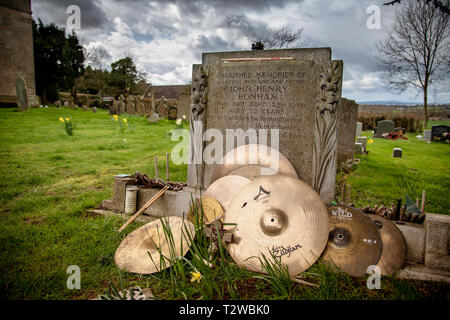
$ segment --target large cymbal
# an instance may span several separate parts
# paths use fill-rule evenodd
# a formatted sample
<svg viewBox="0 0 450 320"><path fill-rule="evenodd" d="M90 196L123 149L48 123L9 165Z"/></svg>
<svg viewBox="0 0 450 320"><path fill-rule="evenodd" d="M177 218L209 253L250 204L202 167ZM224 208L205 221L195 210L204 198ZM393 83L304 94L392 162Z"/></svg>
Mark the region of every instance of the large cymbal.
<svg viewBox="0 0 450 320"><path fill-rule="evenodd" d="M224 212L222 206L219 201L215 198L210 196L205 196L205 195L200 198L196 200L195 204L191 205L191 207L186 218L190 221L194 223L195 219L194 213L195 214L194 210L197 210L197 214L203 214L203 224L210 223L217 220L223 220Z"/></svg>
<svg viewBox="0 0 450 320"><path fill-rule="evenodd" d="M177 256L184 256L189 248L189 237L194 238L195 234L194 225L188 221L180 217L174 216L160 218L159 219L149 223L131 232L121 243L115 253L115 261L119 268L134 273L145 274L149 274L160 271L172 264L166 259L161 260L158 248L165 257L171 259ZM164 231L163 224L171 230L173 241L174 256L171 256L171 249L167 240L168 238ZM150 253L152 258L148 257Z"/></svg>
<svg viewBox="0 0 450 320"><path fill-rule="evenodd" d="M382 253L377 265L383 275L389 274L393 274L403 267L405 263L407 250L406 243L402 233L395 225L394 223L384 218L374 214L368 214L369 217L378 229L382 239Z"/></svg>
<svg viewBox="0 0 450 320"><path fill-rule="evenodd" d="M203 196L208 196L217 199L222 206L225 213L231 201L238 192L245 186L251 182L251 180L242 176L238 175L227 175L217 180L208 187Z"/></svg>
<svg viewBox="0 0 450 320"><path fill-rule="evenodd" d="M271 254L277 257L281 257L281 262L287 265L291 276L298 274L309 268L320 256L326 245L328 237L328 217L327 208L318 194L307 184L299 180L281 175L258 177L241 189L232 201L225 216L225 223L238 223L233 232L233 242L228 245L229 252L238 265L257 272L264 272L258 257L262 259L262 254L272 261Z"/></svg>
<svg viewBox="0 0 450 320"><path fill-rule="evenodd" d="M298 177L295 169L287 158L276 149L264 145L252 144L248 144L237 147L226 154L223 158L221 164L216 164L211 180L213 182L222 177L230 174L243 176L252 179L259 176L276 174L285 175L297 179Z"/></svg>
<svg viewBox="0 0 450 320"><path fill-rule="evenodd" d="M382 240L380 234L371 220L361 211L356 208L340 204L338 205L332 205L328 206L330 227L328 244L322 256L323 260L329 262L338 267L348 274L355 276L362 276L366 273L368 265L376 265L381 255L382 247Z"/></svg>

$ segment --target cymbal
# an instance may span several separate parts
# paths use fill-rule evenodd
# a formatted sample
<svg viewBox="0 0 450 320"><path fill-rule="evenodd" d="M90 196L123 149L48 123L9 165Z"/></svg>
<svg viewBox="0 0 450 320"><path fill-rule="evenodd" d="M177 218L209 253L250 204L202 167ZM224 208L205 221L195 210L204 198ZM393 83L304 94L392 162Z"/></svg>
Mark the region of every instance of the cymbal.
<svg viewBox="0 0 450 320"><path fill-rule="evenodd" d="M268 259L273 261L272 255L276 258L280 258L282 263L287 265L291 276L298 274L309 268L320 256L326 245L328 237L328 217L327 208L318 194L307 184L299 180L280 175L258 177L241 189L237 195L232 200L225 216L225 223L236 223L233 233L234 242L228 244L228 251L238 265L250 270L265 273L264 269L258 258L262 259L263 255Z"/></svg>
<svg viewBox="0 0 450 320"><path fill-rule="evenodd" d="M378 229L382 239L382 253L377 265L380 269L382 275L393 274L405 265L407 249L405 240L401 231L396 227L394 223L380 216L373 214L367 214Z"/></svg>
<svg viewBox="0 0 450 320"><path fill-rule="evenodd" d="M221 204L225 214L231 201L238 192L246 185L251 182L251 180L242 176L238 175L227 175L217 180L210 185L205 192L203 196L208 196L214 198Z"/></svg>
<svg viewBox="0 0 450 320"><path fill-rule="evenodd" d="M168 216L151 222L133 231L124 239L116 250L114 259L119 268L133 273L144 274L149 274L157 272L169 267L172 264L166 259L161 260L160 250L162 255L169 259L179 256L184 256L190 247L189 236L193 239L195 235L195 229L192 223L180 217L174 216ZM173 239L173 248L170 248L167 235L164 230L163 226L170 228Z"/></svg>
<svg viewBox="0 0 450 320"><path fill-rule="evenodd" d="M188 213L187 218L190 221L194 223L195 220L194 211L196 208L198 213L199 214L203 213L203 223L210 223L220 219L223 220L224 212L222 206L218 200L210 196L203 195L200 199L196 199L196 203L192 205Z"/></svg>
<svg viewBox="0 0 450 320"><path fill-rule="evenodd" d="M248 144L237 147L226 154L223 158L221 164L216 164L211 180L213 182L222 177L230 174L243 176L252 179L260 176L278 174L285 175L297 179L298 177L295 169L287 158L276 149L264 145L254 144ZM251 166L246 169L240 169L243 167L247 167Z"/></svg>
<svg viewBox="0 0 450 320"><path fill-rule="evenodd" d="M341 204L338 205L332 205L328 206L329 220L330 224L328 244L322 256L323 261L329 262L351 275L356 276L362 276L366 273L368 265L376 265L381 255L382 247L382 241L381 236L369 217L366 216L363 212L356 208Z"/></svg>

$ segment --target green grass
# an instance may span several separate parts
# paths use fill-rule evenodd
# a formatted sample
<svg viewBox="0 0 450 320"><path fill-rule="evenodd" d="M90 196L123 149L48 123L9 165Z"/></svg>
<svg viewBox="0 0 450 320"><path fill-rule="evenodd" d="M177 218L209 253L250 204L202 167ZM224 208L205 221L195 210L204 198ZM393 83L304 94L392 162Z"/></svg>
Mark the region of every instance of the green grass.
<svg viewBox="0 0 450 320"><path fill-rule="evenodd" d="M118 125L105 110L98 110L96 114L79 110L57 109L51 107L20 112L14 109L0 109L0 269L0 299L80 299L93 298L106 291L110 281L119 289L135 285L150 287L158 299L196 299L208 291L214 298L261 299L275 299L281 297L268 281L257 278L258 274L238 268L225 251L226 259L221 259L220 268L215 268L210 276L210 286L215 281L220 287L226 283L232 290L225 289L218 294L197 283L191 285L189 277L178 280L184 292L170 291L170 268L158 275L161 281L151 276L142 276L118 270L113 259L115 251L124 237L141 224L135 222L123 233L117 234L116 230L125 221L119 217L107 218L86 214L90 210L112 196L113 175L140 171L153 176L154 155L160 158L159 173L165 172L164 157L176 143L166 137L166 132L176 127L174 121L163 120L152 125L143 118L127 116L131 129L120 132ZM389 181L385 187L377 185L384 177L392 180L406 168L413 167L421 172L430 201L429 206L433 212L448 213L449 170L445 163L448 158L450 145L426 144L411 139L406 142L375 141L369 148L370 152L354 171L340 176L352 185L352 192L361 191L360 202L368 195L367 202L395 198L391 189L395 182ZM382 290L367 290L364 279L357 279L329 270L323 263L318 263L306 272L306 279L321 285L316 289L297 284L289 285L289 299L445 299L448 286L383 277ZM68 290L66 284L69 275L66 271L69 265L78 265L81 270L81 290ZM171 181L186 181L187 166L171 164ZM73 136L68 136L58 119L69 115L77 125ZM404 159L391 159L390 154L396 143L404 149ZM232 284L229 278L223 276L224 271L232 276ZM420 152L410 153L418 148ZM193 259L188 253L186 259Z"/></svg>

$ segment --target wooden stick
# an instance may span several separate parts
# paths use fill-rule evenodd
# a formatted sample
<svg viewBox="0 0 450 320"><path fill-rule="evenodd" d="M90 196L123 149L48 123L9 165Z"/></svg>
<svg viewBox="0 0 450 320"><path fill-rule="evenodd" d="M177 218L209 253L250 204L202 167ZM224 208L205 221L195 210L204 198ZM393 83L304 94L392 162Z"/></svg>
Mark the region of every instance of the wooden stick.
<svg viewBox="0 0 450 320"><path fill-rule="evenodd" d="M351 187L349 184L347 187L347 199L346 204L350 204L351 192Z"/></svg>
<svg viewBox="0 0 450 320"><path fill-rule="evenodd" d="M425 212L425 206L426 192L427 191L423 190L422 195L421 211L421 212Z"/></svg>
<svg viewBox="0 0 450 320"><path fill-rule="evenodd" d="M169 181L169 153L166 153L166 181Z"/></svg>
<svg viewBox="0 0 450 320"><path fill-rule="evenodd" d="M156 194L136 213L123 225L122 225L118 231L119 233L122 231L140 215L145 210L150 206L160 197L164 194L164 192L168 190L169 186L166 186L162 189Z"/></svg>
<svg viewBox="0 0 450 320"><path fill-rule="evenodd" d="M342 203L345 204L346 196L346 185L344 184L342 188Z"/></svg>
<svg viewBox="0 0 450 320"><path fill-rule="evenodd" d="M224 58L219 61L225 62L226 61L231 62L250 61L257 61L276 60L296 60L292 57L263 57L259 58Z"/></svg>
<svg viewBox="0 0 450 320"><path fill-rule="evenodd" d="M315 287L319 287L319 285L312 283L306 281L298 278L291 278L291 280L297 283L306 285Z"/></svg>
<svg viewBox="0 0 450 320"><path fill-rule="evenodd" d="M420 207L419 198L416 198L416 206L419 208Z"/></svg>
<svg viewBox="0 0 450 320"><path fill-rule="evenodd" d="M158 163L157 156L155 156L155 178L158 179Z"/></svg>
<svg viewBox="0 0 450 320"><path fill-rule="evenodd" d="M405 220L404 219L404 215L406 208L406 206L404 205L402 206L401 206L398 220L401 221Z"/></svg>

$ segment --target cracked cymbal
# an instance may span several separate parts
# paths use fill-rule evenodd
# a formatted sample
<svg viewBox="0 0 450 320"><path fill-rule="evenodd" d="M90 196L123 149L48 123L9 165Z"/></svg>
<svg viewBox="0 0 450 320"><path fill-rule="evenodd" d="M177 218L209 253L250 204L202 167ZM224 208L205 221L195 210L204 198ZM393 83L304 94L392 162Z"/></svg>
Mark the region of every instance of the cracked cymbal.
<svg viewBox="0 0 450 320"><path fill-rule="evenodd" d="M362 276L366 273L368 265L376 265L380 258L382 250L382 240L380 234L370 218L359 209L341 204L328 206L329 220L329 237L327 246L322 256L323 261L328 262L337 267L346 273L358 277Z"/></svg>
<svg viewBox="0 0 450 320"><path fill-rule="evenodd" d="M403 267L406 261L407 248L405 240L401 231L396 226L394 223L378 215L372 214L366 214L371 219L381 235L382 243L382 253L377 265L380 269L382 275L394 274Z"/></svg>
<svg viewBox="0 0 450 320"><path fill-rule="evenodd" d="M281 175L259 177L241 189L237 195L232 200L225 216L225 223L236 223L237 225L233 230L233 242L228 245L228 251L236 263L240 266L253 271L265 273L264 268L261 263L263 256L272 261L272 257L280 258L282 263L288 266L290 275L293 276L306 270L319 258L326 245L328 237L328 214L327 209L321 198L308 184L296 179Z"/></svg>
<svg viewBox="0 0 450 320"><path fill-rule="evenodd" d="M189 240L189 234L193 239L195 235L195 229L193 224L185 219L175 216L170 216L161 218L144 225L127 235L116 250L114 259L119 268L133 273L144 274L149 274L157 272L169 267L172 264L166 259L161 259L161 254L170 259L176 256L184 256L190 247ZM163 227L170 228L173 239L173 253L170 247L167 234Z"/></svg>
<svg viewBox="0 0 450 320"><path fill-rule="evenodd" d="M213 182L222 177L229 175L239 175L248 178L252 180L260 176L277 174L284 175L297 179L298 177L295 169L287 158L276 149L264 145L254 144L248 144L237 147L226 154L223 158L221 164L216 164L211 180Z"/></svg>

